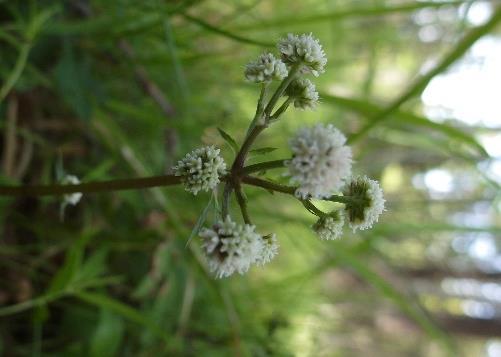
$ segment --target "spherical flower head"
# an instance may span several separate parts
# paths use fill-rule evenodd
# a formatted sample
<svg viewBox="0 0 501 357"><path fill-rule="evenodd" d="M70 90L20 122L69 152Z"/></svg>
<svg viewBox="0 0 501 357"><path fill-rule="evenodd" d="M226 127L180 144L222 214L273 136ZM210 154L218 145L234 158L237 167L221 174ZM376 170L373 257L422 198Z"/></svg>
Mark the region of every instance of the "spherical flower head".
<svg viewBox="0 0 501 357"><path fill-rule="evenodd" d="M340 190L346 178L350 176L352 163L352 153L351 148L345 145L346 141L345 137L340 131L330 124L326 125L318 124L316 126L307 128L300 129L296 135L289 142L294 157L286 163L288 170L288 175L291 176L291 183L299 185L295 193L297 197L302 199L313 198L325 198Z"/></svg>
<svg viewBox="0 0 501 357"><path fill-rule="evenodd" d="M199 234L203 241L202 247L208 259L209 270L218 278L228 277L235 272L242 274L248 271L250 266L262 259L263 243L263 239L259 234L255 232L255 226L246 224L244 225L239 225L231 220L228 215L225 220L222 220L214 224L212 228L204 228Z"/></svg>
<svg viewBox="0 0 501 357"><path fill-rule="evenodd" d="M275 234L272 234L262 237L263 244L261 253L257 259L256 264L263 265L271 261L278 253L279 246L278 241Z"/></svg>
<svg viewBox="0 0 501 357"><path fill-rule="evenodd" d="M78 192L74 193L64 195L64 203L67 204L74 205L78 204L78 203L82 197L82 193ZM67 175L61 180L61 184L66 185L73 185L80 184L80 180L76 176L72 175Z"/></svg>
<svg viewBox="0 0 501 357"><path fill-rule="evenodd" d="M220 181L220 177L226 173L226 164L220 154L220 150L212 146L199 148L189 153L173 168L176 176L181 176L186 190L196 195L200 190L207 191L212 190L217 186Z"/></svg>
<svg viewBox="0 0 501 357"><path fill-rule="evenodd" d="M287 38L282 39L278 42L277 47L281 55L282 60L288 65L302 64L301 72L306 73L311 72L315 77L324 72L324 68L327 62L326 54L318 40L313 37L311 33L299 35L288 34Z"/></svg>
<svg viewBox="0 0 501 357"><path fill-rule="evenodd" d="M288 71L286 66L281 60L276 58L273 54L269 53L264 53L258 57L258 59L247 64L245 70L245 76L247 80L257 83L269 82L273 80L282 80L288 75Z"/></svg>
<svg viewBox="0 0 501 357"><path fill-rule="evenodd" d="M298 78L291 83L286 90L284 94L294 99L293 100L295 108L306 109L315 109L318 103L319 95L314 84L309 80L305 78Z"/></svg>
<svg viewBox="0 0 501 357"><path fill-rule="evenodd" d="M354 198L353 202L346 203L345 207L350 225L354 232L358 229L363 230L371 228L374 223L377 222L379 217L384 210L385 200L383 197L383 192L378 182L369 178L366 176L360 176L351 179L346 185L343 191L344 195Z"/></svg>
<svg viewBox="0 0 501 357"><path fill-rule="evenodd" d="M335 215L326 217L320 217L316 223L312 227L320 239L325 240L334 240L338 238L342 235L343 231L344 221L344 216L339 210Z"/></svg>

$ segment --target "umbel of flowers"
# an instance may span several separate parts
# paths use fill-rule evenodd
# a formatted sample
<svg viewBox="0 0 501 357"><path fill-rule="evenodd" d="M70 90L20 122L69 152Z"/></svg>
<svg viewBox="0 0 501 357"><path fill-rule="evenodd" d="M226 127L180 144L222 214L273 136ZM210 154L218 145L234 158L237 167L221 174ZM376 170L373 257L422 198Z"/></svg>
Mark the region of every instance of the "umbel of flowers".
<svg viewBox="0 0 501 357"><path fill-rule="evenodd" d="M269 53L264 53L246 65L244 75L247 80L262 85L255 116L248 129L246 138L228 172L218 150L213 147L197 149L182 159L174 169L176 175L181 176L187 190L195 194L201 191L214 190L220 181L225 181L222 217L210 227L203 228L199 233L210 271L218 278L228 277L236 272L242 274L246 273L252 265L262 265L272 260L278 253L278 244L275 234L264 236L257 232L247 213L245 196L241 188L241 182L273 190L293 194L309 211L318 216L317 222L311 227L321 240L331 240L341 238L345 221L354 231L368 229L373 225L384 210L384 197L378 182L364 176L352 177L352 151L344 134L332 125L319 123L310 127L301 128L289 141L292 156L288 159L245 166L246 155L258 134L280 118L291 103L298 109L315 109L318 104L319 96L314 84L305 76L309 74L317 76L324 72L327 61L326 55L319 41L310 34L290 35L280 40L277 45L279 56ZM251 173L274 168L284 168L292 186L283 186L255 177ZM228 209L230 195L234 190L245 224L239 224L231 218ZM311 198L340 202L344 207L329 213L322 212L313 205ZM275 80L280 82L271 96L267 93ZM285 97L281 105L279 101Z"/></svg>
<svg viewBox="0 0 501 357"><path fill-rule="evenodd" d="M344 218L342 211L335 211L328 216L321 216L317 221L312 227L313 229L320 239L325 240L333 240L339 238L343 234Z"/></svg>
<svg viewBox="0 0 501 357"><path fill-rule="evenodd" d="M75 176L67 176L62 185L12 187L0 186L0 194L16 195L29 194L47 194L62 195L67 204L77 205L83 193L104 191L110 188L122 189L141 188L183 184L186 190L196 196L201 191L212 191L217 203L221 198L221 205L214 205L216 220L197 232L201 240L201 248L206 257L209 269L216 278L228 277L235 273L244 274L254 265L263 265L269 262L277 255L279 247L276 234L263 234L252 222L247 207L248 203L243 188L246 184L272 191L288 194L295 198L311 213L318 217L312 228L321 240L332 240L342 238L345 222L354 232L371 228L384 210L385 202L381 188L378 182L365 176L352 176L352 151L344 134L330 123L301 128L289 141L290 156L281 160L268 161L246 166L246 159L257 137L274 123L282 119L290 104L301 110L315 109L319 101L319 96L314 84L307 76L318 76L324 72L327 61L326 55L319 41L310 34L295 35L291 33L277 43L278 54L265 53L246 65L244 75L247 80L261 87L255 114L231 165L226 164L218 148L211 146L201 147L189 153L172 168L174 174L147 178L81 184ZM262 175L254 175L274 169L284 169L291 185L284 185L264 179ZM331 212L323 212L314 205L312 199L338 202L337 209ZM230 203L234 195L239 206L243 223L231 216ZM237 142L221 130L221 136L235 148ZM202 226L208 214L206 209L198 222L197 227ZM224 186L223 190L216 190L221 182Z"/></svg>

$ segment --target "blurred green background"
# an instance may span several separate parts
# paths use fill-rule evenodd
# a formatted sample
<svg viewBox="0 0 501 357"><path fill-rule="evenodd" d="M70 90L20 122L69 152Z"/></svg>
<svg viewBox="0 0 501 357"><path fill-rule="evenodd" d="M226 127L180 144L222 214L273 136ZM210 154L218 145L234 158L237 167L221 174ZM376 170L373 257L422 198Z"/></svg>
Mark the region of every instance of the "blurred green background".
<svg viewBox="0 0 501 357"><path fill-rule="evenodd" d="M263 51L274 51L274 42L288 33L312 32L323 44L329 60L325 74L314 80L323 100L316 112L289 111L282 120L264 133L256 145L280 148L269 155L252 158L252 162L288 157L287 140L297 128L317 122L332 123L352 138L357 172L381 180L388 208L374 229L354 235L347 231L340 241L320 242L309 229L316 219L291 197L246 187L251 214L261 233L277 233L281 246L279 257L265 267L252 269L247 275L214 281L207 272L197 238L187 246L191 230L210 198L206 193L193 197L180 187L86 195L76 207L67 207L63 221L59 218L60 202L55 198L0 199L1 225L0 258L0 356L421 356L501 356L501 115L501 28L494 25L501 20L499 1L302 0L177 1L87 0L0 0L0 72L1 180L3 184L52 184L61 169L86 181L154 175L170 172L170 167L187 152L203 143L219 145L229 163L234 155L216 131L219 126L241 142L255 107L260 88L243 81L243 67ZM281 179L281 171L266 174L268 178Z"/></svg>

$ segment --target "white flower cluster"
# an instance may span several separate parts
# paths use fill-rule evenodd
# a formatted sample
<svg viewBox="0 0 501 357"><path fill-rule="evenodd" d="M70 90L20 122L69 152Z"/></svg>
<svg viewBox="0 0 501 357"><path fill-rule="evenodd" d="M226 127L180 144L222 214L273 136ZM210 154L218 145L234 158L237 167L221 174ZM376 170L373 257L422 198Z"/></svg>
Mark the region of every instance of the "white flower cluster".
<svg viewBox="0 0 501 357"><path fill-rule="evenodd" d="M257 83L268 82L274 80L282 80L288 75L288 71L286 66L281 60L276 58L273 54L269 53L265 53L260 55L256 61L253 61L247 64L245 70L245 76L247 80Z"/></svg>
<svg viewBox="0 0 501 357"><path fill-rule="evenodd" d="M318 76L319 74L324 72L324 68L327 62L326 54L318 40L313 37L311 33L299 35L288 34L287 38L281 39L277 46L279 51L280 51L283 62L289 65L293 65L299 63L303 65L301 69L302 72L311 72L314 76Z"/></svg>
<svg viewBox="0 0 501 357"><path fill-rule="evenodd" d="M212 190L217 186L220 181L220 177L226 173L226 164L220 154L220 150L212 146L208 146L199 148L189 153L173 168L176 176L181 176L185 185L185 189L195 195L201 190L206 191Z"/></svg>
<svg viewBox="0 0 501 357"><path fill-rule="evenodd" d="M77 193L73 193L64 195L64 203L66 204L77 205L82 197L83 194L80 192L75 192ZM61 184L66 185L73 185L80 184L80 180L76 176L72 175L67 175L61 180Z"/></svg>
<svg viewBox="0 0 501 357"><path fill-rule="evenodd" d="M286 89L285 94L293 99L295 108L303 109L315 109L318 103L319 95L314 84L309 80L305 78L298 78L291 83Z"/></svg>
<svg viewBox="0 0 501 357"><path fill-rule="evenodd" d="M366 176L359 176L351 179L346 185L343 191L344 196L349 196L357 200L350 203L346 203L345 208L347 213L350 226L354 232L358 229L363 230L371 228L374 223L377 222L380 215L384 210L385 200L383 196L383 192L378 182L369 178Z"/></svg>
<svg viewBox="0 0 501 357"><path fill-rule="evenodd" d="M289 144L293 154L293 158L286 163L288 170L288 175L291 176L291 183L299 185L295 193L297 197L302 199L313 198L327 198L340 189L345 179L351 174L352 158L352 152L350 147L345 146L346 138L340 131L330 124L326 125L318 124L316 126L307 128L300 129L296 135L290 140Z"/></svg>
<svg viewBox="0 0 501 357"><path fill-rule="evenodd" d="M276 239L273 235L265 239L255 231L255 226L246 224L242 226L234 223L228 215L225 220L218 221L211 229L205 227L199 234L203 241L202 247L208 259L209 269L217 278L227 277L236 272L243 274L248 271L252 264L264 264L268 262L276 255L278 247Z"/></svg>
<svg viewBox="0 0 501 357"><path fill-rule="evenodd" d="M319 218L317 222L313 225L313 229L319 237L320 239L325 240L334 240L338 238L342 235L343 231L344 220L344 216L339 210L335 217L330 216L328 217L323 217Z"/></svg>
<svg viewBox="0 0 501 357"><path fill-rule="evenodd" d="M275 234L270 234L272 235L264 236L263 239L263 248L260 255L257 260L256 263L259 265L263 265L271 261L278 253L279 246L278 241Z"/></svg>

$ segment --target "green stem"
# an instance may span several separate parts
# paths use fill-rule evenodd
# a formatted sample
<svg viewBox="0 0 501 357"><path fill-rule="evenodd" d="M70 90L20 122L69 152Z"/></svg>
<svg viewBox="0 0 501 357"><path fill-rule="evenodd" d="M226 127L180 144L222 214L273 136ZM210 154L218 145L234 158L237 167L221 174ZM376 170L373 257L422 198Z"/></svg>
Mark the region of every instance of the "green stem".
<svg viewBox="0 0 501 357"><path fill-rule="evenodd" d="M250 218L247 208L247 204L240 183L236 183L235 190L236 198L241 210L242 216L246 224L252 224Z"/></svg>
<svg viewBox="0 0 501 357"><path fill-rule="evenodd" d="M259 97L255 115L247 131L246 136L247 137L248 137L250 133L262 118L262 115L264 111L264 104L268 87L269 86L269 82L264 82L266 83L262 83L261 88L260 96Z"/></svg>
<svg viewBox="0 0 501 357"><path fill-rule="evenodd" d="M305 208L313 214L319 217L324 217L327 215L316 207L311 201L307 200L303 200L302 203Z"/></svg>
<svg viewBox="0 0 501 357"><path fill-rule="evenodd" d="M227 215L228 217L229 211L229 207L231 195L233 188L232 184L231 186L230 180L227 180L224 187L222 203L222 218L225 219Z"/></svg>
<svg viewBox="0 0 501 357"><path fill-rule="evenodd" d="M288 86L294 79L298 73L301 65L297 64L290 68L288 76L283 80L270 100L264 111L266 118L270 116L272 111L276 104L283 94Z"/></svg>
<svg viewBox="0 0 501 357"><path fill-rule="evenodd" d="M256 177L250 176L243 176L242 178L242 182L250 185L264 188L268 190L294 195L295 189L297 188L279 184L261 179Z"/></svg>
<svg viewBox="0 0 501 357"><path fill-rule="evenodd" d="M355 197L347 196L333 195L329 197L324 200L330 201L342 203L349 203L361 201L364 201Z"/></svg>
<svg viewBox="0 0 501 357"><path fill-rule="evenodd" d="M143 178L121 179L99 182L91 182L72 185L36 185L14 186L0 186L0 196L41 196L60 195L80 192L81 193L92 193L136 189L142 189L155 187L176 185L181 183L181 177L172 175L156 176Z"/></svg>
<svg viewBox="0 0 501 357"><path fill-rule="evenodd" d="M277 89L264 110L265 122L262 124L259 123L259 118L256 124L247 136L238 153L232 166L232 171L235 172L239 171L244 165L247 154L251 147L253 143L262 131L267 128L270 114L277 102L280 98L287 87L292 81L298 73L300 68L300 64L296 64L291 68L287 77L282 81L280 85ZM258 112L259 110L259 104L258 106Z"/></svg>
<svg viewBox="0 0 501 357"><path fill-rule="evenodd" d="M241 173L245 175L257 172L265 171L265 170L277 168L283 168L285 164L286 159L281 159L283 160L277 160L259 163L247 166L242 169Z"/></svg>
<svg viewBox="0 0 501 357"><path fill-rule="evenodd" d="M270 122L272 122L277 121L282 114L287 110L290 104L294 99L293 97L288 97L284 103L278 108L274 114L270 116Z"/></svg>
<svg viewBox="0 0 501 357"><path fill-rule="evenodd" d="M253 176L243 176L241 180L244 183L254 186L263 188L272 191L279 192L287 194L294 195L297 187L288 186L261 179ZM357 197L349 196L333 195L329 197L321 200L328 201L337 202L346 204L347 203L359 202L364 200Z"/></svg>
<svg viewBox="0 0 501 357"><path fill-rule="evenodd" d="M267 126L265 125L256 125L251 131L245 140L240 149L234 162L232 167L232 171L239 171L244 165L247 154L256 138Z"/></svg>

